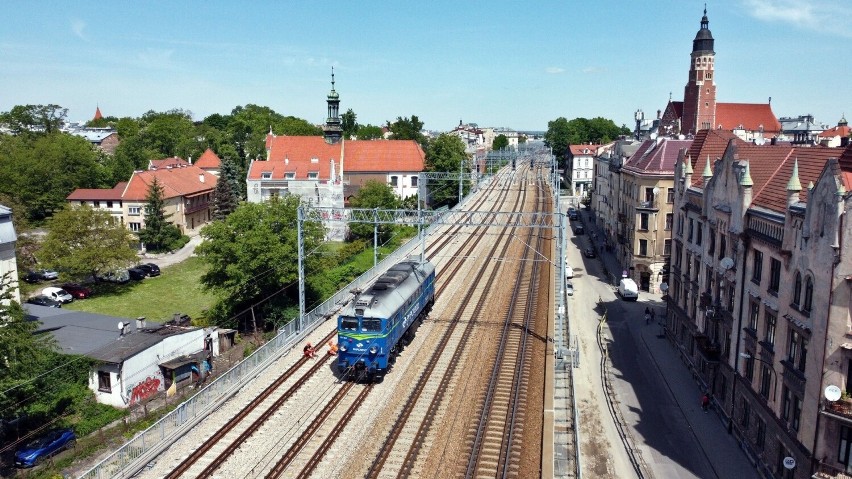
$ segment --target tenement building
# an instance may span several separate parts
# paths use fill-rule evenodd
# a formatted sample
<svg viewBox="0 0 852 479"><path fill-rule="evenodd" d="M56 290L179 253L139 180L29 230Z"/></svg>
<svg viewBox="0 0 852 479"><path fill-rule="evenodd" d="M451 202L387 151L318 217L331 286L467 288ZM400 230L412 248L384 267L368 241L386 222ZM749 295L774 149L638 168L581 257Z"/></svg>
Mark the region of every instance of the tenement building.
<svg viewBox="0 0 852 479"><path fill-rule="evenodd" d="M806 478L821 470L822 477L834 477L842 471L852 471L852 403L846 399L852 391L852 323L850 319L852 272L850 222L845 213L852 205L848 191L852 184L852 149L751 144L733 137L733 133L706 129L698 133L691 147L680 152L675 172L674 217L670 279L667 285L667 337L710 392L731 432L735 434L765 477Z"/></svg>

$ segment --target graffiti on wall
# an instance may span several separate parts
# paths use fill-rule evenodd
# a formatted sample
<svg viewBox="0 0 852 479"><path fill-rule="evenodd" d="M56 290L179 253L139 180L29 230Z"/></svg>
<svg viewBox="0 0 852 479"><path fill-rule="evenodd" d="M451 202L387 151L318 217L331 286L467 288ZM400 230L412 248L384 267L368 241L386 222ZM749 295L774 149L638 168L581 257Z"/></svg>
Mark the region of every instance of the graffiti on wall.
<svg viewBox="0 0 852 479"><path fill-rule="evenodd" d="M150 398L154 396L160 389L163 382L161 378L154 376L150 376L138 383L131 388L130 397L130 405L135 404Z"/></svg>

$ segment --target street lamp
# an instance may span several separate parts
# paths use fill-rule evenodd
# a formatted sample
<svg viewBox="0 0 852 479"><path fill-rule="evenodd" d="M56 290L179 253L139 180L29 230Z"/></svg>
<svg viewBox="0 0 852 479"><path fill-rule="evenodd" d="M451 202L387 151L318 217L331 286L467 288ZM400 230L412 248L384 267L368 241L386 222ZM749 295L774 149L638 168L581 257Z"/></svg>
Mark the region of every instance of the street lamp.
<svg viewBox="0 0 852 479"><path fill-rule="evenodd" d="M767 365L769 370L772 374L773 381L772 388L772 401L775 402L776 400L777 380L777 376L776 372L772 366L772 363L769 362L756 357L748 353L740 353L739 356L746 359L752 359Z"/></svg>

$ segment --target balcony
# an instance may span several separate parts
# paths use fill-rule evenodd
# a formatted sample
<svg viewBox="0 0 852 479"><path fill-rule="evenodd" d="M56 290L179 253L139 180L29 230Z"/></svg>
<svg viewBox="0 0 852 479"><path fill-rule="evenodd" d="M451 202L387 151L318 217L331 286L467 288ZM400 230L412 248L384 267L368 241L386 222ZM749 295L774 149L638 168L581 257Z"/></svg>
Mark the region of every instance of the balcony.
<svg viewBox="0 0 852 479"><path fill-rule="evenodd" d="M717 362L720 360L721 350L720 346L717 342L712 342L708 336L702 333L694 334L695 343L698 350L707 361L712 362Z"/></svg>
<svg viewBox="0 0 852 479"><path fill-rule="evenodd" d="M189 214L209 208L209 202L205 202L193 203L188 203L190 202L185 203L184 208L184 214Z"/></svg>
<svg viewBox="0 0 852 479"><path fill-rule="evenodd" d="M852 479L852 474L840 469L821 462L817 464L816 470L811 478L818 479Z"/></svg>

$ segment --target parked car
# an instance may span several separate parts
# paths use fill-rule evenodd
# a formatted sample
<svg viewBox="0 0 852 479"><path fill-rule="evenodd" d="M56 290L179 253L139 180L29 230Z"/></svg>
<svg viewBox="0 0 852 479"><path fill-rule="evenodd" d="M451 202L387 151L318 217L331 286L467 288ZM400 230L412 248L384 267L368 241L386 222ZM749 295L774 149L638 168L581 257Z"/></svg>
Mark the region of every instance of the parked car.
<svg viewBox="0 0 852 479"><path fill-rule="evenodd" d="M570 266L566 264L565 269L565 274L567 279L572 279L574 275L573 268Z"/></svg>
<svg viewBox="0 0 852 479"><path fill-rule="evenodd" d="M143 280L146 276L146 271L141 268L136 267L132 267L127 269L128 275L130 280L138 281Z"/></svg>
<svg viewBox="0 0 852 479"><path fill-rule="evenodd" d="M64 304L69 303L73 301L73 296L63 289L58 287L47 287L42 290L42 295L46 296L54 300Z"/></svg>
<svg viewBox="0 0 852 479"><path fill-rule="evenodd" d="M92 290L89 288L84 286L77 283L64 283L61 287L76 299L83 299L87 298L92 295Z"/></svg>
<svg viewBox="0 0 852 479"><path fill-rule="evenodd" d="M589 258L594 258L596 257L596 253L594 248L592 247L586 247L584 251L584 255Z"/></svg>
<svg viewBox="0 0 852 479"><path fill-rule="evenodd" d="M567 295L572 296L573 296L574 292L574 288L572 283L570 282L569 281L566 285L566 291Z"/></svg>
<svg viewBox="0 0 852 479"><path fill-rule="evenodd" d="M160 276L161 272L159 266L155 264L151 263L143 263L145 264L140 264L134 267L144 271L148 277Z"/></svg>
<svg viewBox="0 0 852 479"><path fill-rule="evenodd" d="M582 226L578 226L574 228L574 234L580 236L578 235L583 235L585 234L584 229Z"/></svg>
<svg viewBox="0 0 852 479"><path fill-rule="evenodd" d="M30 298L25 302L36 305L44 306L48 307L61 308L61 303L47 296L43 295L37 295Z"/></svg>
<svg viewBox="0 0 852 479"><path fill-rule="evenodd" d="M25 282L33 284L41 282L43 278L41 274L35 271L28 271L22 278Z"/></svg>
<svg viewBox="0 0 852 479"><path fill-rule="evenodd" d="M47 280L54 280L58 279L58 272L51 270L47 269L43 269L36 272L42 276L42 279Z"/></svg>
<svg viewBox="0 0 852 479"><path fill-rule="evenodd" d="M71 429L59 429L53 430L34 440L29 443L21 449L15 452L14 461L16 467L32 467L41 463L51 456L65 449L72 449L76 444L76 437L74 433Z"/></svg>
<svg viewBox="0 0 852 479"><path fill-rule="evenodd" d="M118 269L120 270L110 271L101 274L96 277L96 280L100 281L117 283L121 284L129 282L130 278L128 270L124 269Z"/></svg>

